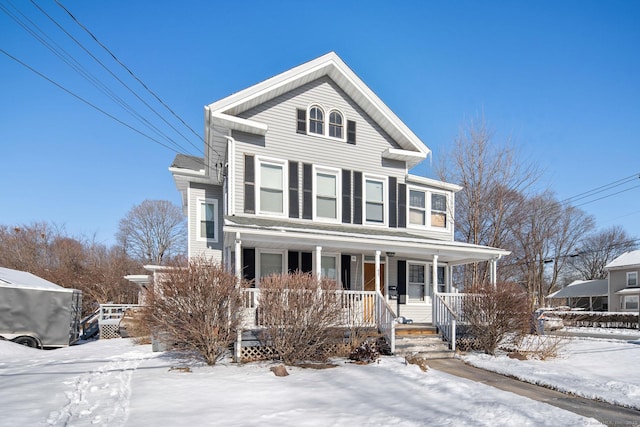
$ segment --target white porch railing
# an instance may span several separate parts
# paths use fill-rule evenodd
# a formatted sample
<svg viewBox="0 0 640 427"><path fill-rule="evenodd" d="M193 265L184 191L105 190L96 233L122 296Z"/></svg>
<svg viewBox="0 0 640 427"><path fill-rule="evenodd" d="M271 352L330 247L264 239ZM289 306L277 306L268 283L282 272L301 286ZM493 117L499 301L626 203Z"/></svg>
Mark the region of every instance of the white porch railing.
<svg viewBox="0 0 640 427"><path fill-rule="evenodd" d="M455 352L456 348L457 331L456 330L458 318L458 314L454 308L449 305L446 300L448 299L446 294L436 294L434 301L434 313L435 325L442 336L449 344L450 349ZM450 302L460 302L463 300L449 299Z"/></svg>
<svg viewBox="0 0 640 427"><path fill-rule="evenodd" d="M342 310L342 315L338 326L343 327L353 327L351 326L378 328L388 341L393 353L395 349L395 315L382 294L374 291L364 291L336 290ZM259 294L260 290L256 288L244 288L243 293L243 300L244 310L242 322L243 328L248 329L262 326L260 320L258 305Z"/></svg>
<svg viewBox="0 0 640 427"><path fill-rule="evenodd" d="M137 308L142 306L136 304L101 304L98 319L98 323L101 325L118 325L123 316L125 311L130 308Z"/></svg>

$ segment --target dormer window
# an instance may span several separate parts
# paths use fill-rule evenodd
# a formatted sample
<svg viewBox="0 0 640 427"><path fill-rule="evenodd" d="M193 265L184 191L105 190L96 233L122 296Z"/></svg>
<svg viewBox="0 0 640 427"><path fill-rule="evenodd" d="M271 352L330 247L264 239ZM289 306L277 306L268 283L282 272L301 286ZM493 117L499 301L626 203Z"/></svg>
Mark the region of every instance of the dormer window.
<svg viewBox="0 0 640 427"><path fill-rule="evenodd" d="M296 132L302 134L315 135L338 140L356 145L356 122L351 120L346 120L343 113L336 109L329 110L328 114L325 114L325 110L321 107L317 105L312 105L308 110L302 109L297 109L296 123L297 121Z"/></svg>
<svg viewBox="0 0 640 427"><path fill-rule="evenodd" d="M309 111L309 132L312 133L322 135L324 134L324 112L320 107L314 106Z"/></svg>
<svg viewBox="0 0 640 427"><path fill-rule="evenodd" d="M334 138L343 139L343 118L341 114L336 111L332 111L329 116L329 136Z"/></svg>

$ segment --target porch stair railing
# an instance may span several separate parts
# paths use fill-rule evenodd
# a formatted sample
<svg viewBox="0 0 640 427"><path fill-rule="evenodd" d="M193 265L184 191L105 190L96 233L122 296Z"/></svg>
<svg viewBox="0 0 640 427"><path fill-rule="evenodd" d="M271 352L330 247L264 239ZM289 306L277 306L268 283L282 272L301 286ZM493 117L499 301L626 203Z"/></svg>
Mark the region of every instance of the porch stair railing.
<svg viewBox="0 0 640 427"><path fill-rule="evenodd" d="M465 301L470 298L475 296L471 294L457 293L437 293L434 299L434 322L436 327L444 340L448 342L452 352L456 349L457 336L460 325L465 322L464 309Z"/></svg>

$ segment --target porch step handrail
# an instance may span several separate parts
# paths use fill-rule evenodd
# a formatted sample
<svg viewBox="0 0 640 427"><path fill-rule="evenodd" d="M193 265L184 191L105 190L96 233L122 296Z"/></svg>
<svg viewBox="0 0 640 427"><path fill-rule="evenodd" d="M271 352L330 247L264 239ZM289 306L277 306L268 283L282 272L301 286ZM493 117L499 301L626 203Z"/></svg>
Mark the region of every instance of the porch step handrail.
<svg viewBox="0 0 640 427"><path fill-rule="evenodd" d="M456 351L456 329L458 318L458 312L451 307L445 300L447 296L452 295L457 296L462 294L436 294L434 309L435 311L435 325L445 341L449 342L449 346L452 351Z"/></svg>
<svg viewBox="0 0 640 427"><path fill-rule="evenodd" d="M395 352L395 335L396 315L384 296L378 291L376 294L376 322L381 334L385 337L390 346L390 350L393 355Z"/></svg>

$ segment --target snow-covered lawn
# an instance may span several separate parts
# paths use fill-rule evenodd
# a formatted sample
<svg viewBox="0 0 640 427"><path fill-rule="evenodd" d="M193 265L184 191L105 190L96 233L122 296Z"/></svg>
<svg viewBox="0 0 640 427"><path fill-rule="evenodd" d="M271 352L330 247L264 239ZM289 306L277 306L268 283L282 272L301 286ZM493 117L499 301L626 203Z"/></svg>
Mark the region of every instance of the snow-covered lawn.
<svg viewBox="0 0 640 427"><path fill-rule="evenodd" d="M632 408L640 409L640 341L625 341L610 339L576 338L565 338L558 358L543 361L531 360L522 361L509 358L505 355L493 357L477 353L472 353L463 357L465 362L478 367L508 375L532 383L546 386L557 390ZM603 330L593 330L602 335Z"/></svg>
<svg viewBox="0 0 640 427"><path fill-rule="evenodd" d="M238 365L226 363L211 367L190 363L191 373L170 368L187 366L184 362L167 353L153 353L149 346L137 346L125 339L99 341L52 351L38 351L0 340L0 426L89 426L214 425L237 426L257 425L300 426L368 425L433 426L584 426L599 425L596 421L541 403L484 385L465 380L432 370L425 372L397 357L385 357L377 364L363 366L341 362L337 368L321 370L289 368L290 376L277 377L269 370L269 363ZM591 353L592 357L601 361L604 355Z"/></svg>

